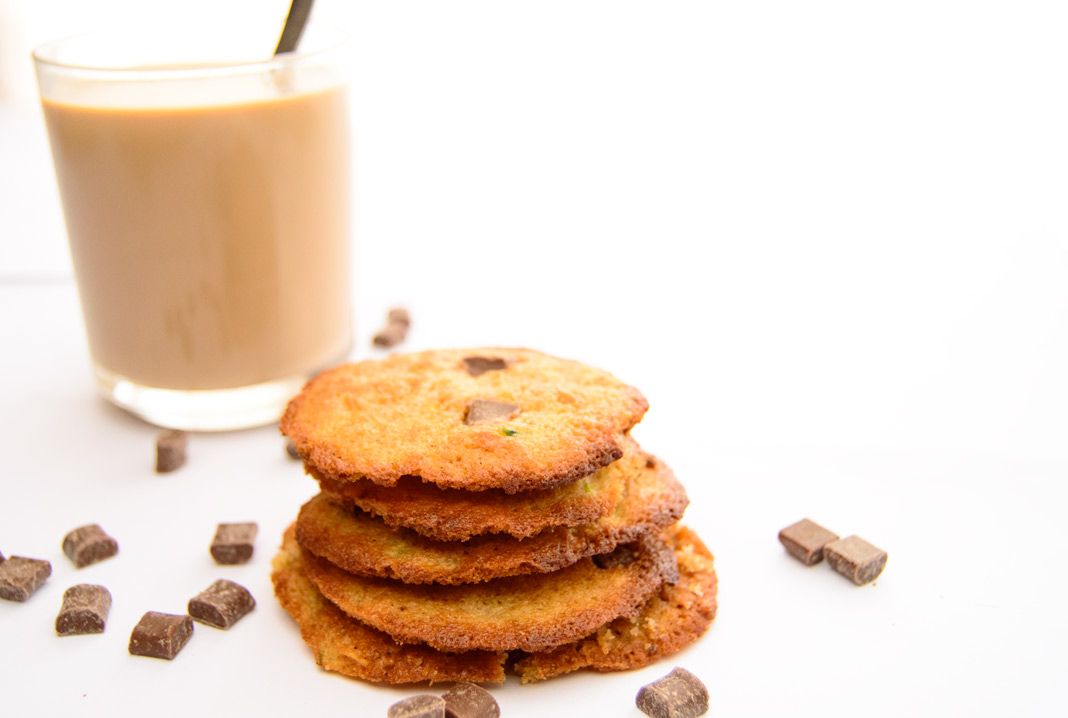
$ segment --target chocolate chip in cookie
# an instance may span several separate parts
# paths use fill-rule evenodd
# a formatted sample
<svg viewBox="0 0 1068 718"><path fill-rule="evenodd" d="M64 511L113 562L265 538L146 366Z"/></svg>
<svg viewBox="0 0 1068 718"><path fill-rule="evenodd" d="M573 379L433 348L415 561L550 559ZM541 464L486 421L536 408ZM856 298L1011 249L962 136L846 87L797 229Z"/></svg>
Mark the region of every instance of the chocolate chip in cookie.
<svg viewBox="0 0 1068 718"><path fill-rule="evenodd" d="M511 419L519 413L520 407L514 404L492 400L485 400L479 399L473 401L467 406L464 417L464 423L470 425L480 423Z"/></svg>
<svg viewBox="0 0 1068 718"><path fill-rule="evenodd" d="M462 359L466 371L473 377L477 377L487 372L492 371L504 370L507 366L507 362L503 358L480 356L469 356Z"/></svg>

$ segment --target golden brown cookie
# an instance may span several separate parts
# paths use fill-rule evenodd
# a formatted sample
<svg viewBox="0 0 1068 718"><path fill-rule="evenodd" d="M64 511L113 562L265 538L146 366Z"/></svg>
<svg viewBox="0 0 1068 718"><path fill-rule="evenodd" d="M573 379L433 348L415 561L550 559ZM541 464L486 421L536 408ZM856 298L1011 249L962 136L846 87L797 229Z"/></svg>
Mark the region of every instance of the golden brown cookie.
<svg viewBox="0 0 1068 718"><path fill-rule="evenodd" d="M293 440L302 459L320 476L337 480L365 479L390 487L406 476L414 476L443 488L472 490L501 489L508 493L551 488L579 479L620 458L625 433L641 419L648 406L642 394L605 372L527 349L478 349L429 351L343 365L319 374L290 402L279 426Z"/></svg>
<svg viewBox="0 0 1068 718"><path fill-rule="evenodd" d="M464 541L474 536L487 533L505 533L518 538L530 537L546 529L562 526L578 526L592 522L607 513L615 503L623 477L612 469L626 457L586 477L552 489L509 494L497 488L478 492L439 488L414 477L403 477L392 487L381 486L365 479L339 481L323 478L309 471L319 482L322 490L340 501L350 503L379 517L389 525L409 528L427 537L441 541Z"/></svg>
<svg viewBox="0 0 1068 718"><path fill-rule="evenodd" d="M323 493L306 502L297 521L297 538L302 547L345 570L356 574L398 579L406 583L462 584L479 582L502 577L556 571L583 558L612 551L619 544L634 541L646 533L657 533L680 518L687 504L685 491L668 467L661 462L640 457L640 465L626 475L614 510L590 525L554 528L522 540L507 535L491 534L476 537L465 542L438 542L406 529L392 528L362 510L344 507Z"/></svg>
<svg viewBox="0 0 1068 718"><path fill-rule="evenodd" d="M393 636L400 643L424 643L442 651L499 650L519 649L536 651L578 639L595 631L597 627L622 615L633 615L667 578L673 580L677 572L673 553L659 537L648 536L595 560L587 558L557 572L497 579L486 583L452 586L403 584L394 580L362 577L348 573L306 551L304 555L305 572L322 594L351 617Z"/></svg>
<svg viewBox="0 0 1068 718"><path fill-rule="evenodd" d="M443 653L422 645L400 645L386 634L351 619L323 597L305 575L302 568L302 555L291 528L287 533L280 552L273 561L272 580L275 592L282 606L298 624L303 639L313 651L317 662L323 669L374 682L395 684L462 681L499 683L504 681L505 653L480 651L461 653Z"/></svg>
<svg viewBox="0 0 1068 718"><path fill-rule="evenodd" d="M712 555L694 532L684 527L675 527L673 539L679 570L679 579L674 585L666 584L645 605L637 616L617 619L583 640L547 651L528 655L516 661L512 668L524 684L539 681L584 668L600 671L615 671L641 668L678 651L697 640L713 621L716 611L717 580Z"/></svg>
<svg viewBox="0 0 1068 718"><path fill-rule="evenodd" d="M506 653L478 651L463 653L442 653L423 645L397 644L392 638L349 617L321 596L303 572L303 556L290 530L279 555L274 560L273 584L280 602L297 623L305 642L311 647L321 668L378 683L444 682L448 681L503 682ZM717 582L711 555L691 530L677 526L671 533L679 569L679 580L673 585L665 585L645 603L636 617L617 619L586 638L539 653L517 654L512 669L526 684L585 668L602 672L642 668L689 645L705 632L715 616Z"/></svg>
<svg viewBox="0 0 1068 718"><path fill-rule="evenodd" d="M337 481L318 477L323 491L381 517L389 525L409 528L427 537L441 541L464 541L474 536L489 533L503 533L519 538L527 538L551 528L579 526L593 522L613 510L632 475L656 466L656 459L641 451L634 439L626 437L623 443L623 457L589 476L552 489L511 494L493 489L478 492L439 488L413 477L402 478L394 487L384 487L367 480Z"/></svg>

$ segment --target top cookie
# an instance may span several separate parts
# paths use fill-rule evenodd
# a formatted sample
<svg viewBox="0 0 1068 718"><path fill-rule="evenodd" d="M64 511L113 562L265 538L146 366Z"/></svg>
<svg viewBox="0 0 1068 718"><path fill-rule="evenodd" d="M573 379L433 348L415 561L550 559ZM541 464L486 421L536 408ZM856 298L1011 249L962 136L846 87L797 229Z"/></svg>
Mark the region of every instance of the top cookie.
<svg viewBox="0 0 1068 718"><path fill-rule="evenodd" d="M621 457L625 432L640 420L648 406L641 393L605 372L527 349L484 348L429 351L339 366L315 376L290 403L281 421L281 431L293 440L302 459L321 476L337 480L365 479L391 487L403 476L416 476L439 487L480 491L497 488L509 493L554 487L585 476Z"/></svg>

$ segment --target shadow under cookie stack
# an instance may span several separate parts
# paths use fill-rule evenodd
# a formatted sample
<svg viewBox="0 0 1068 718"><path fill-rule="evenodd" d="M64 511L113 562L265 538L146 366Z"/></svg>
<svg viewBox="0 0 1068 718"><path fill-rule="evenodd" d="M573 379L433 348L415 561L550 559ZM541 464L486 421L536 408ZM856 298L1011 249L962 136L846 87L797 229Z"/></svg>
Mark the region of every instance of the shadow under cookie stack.
<svg viewBox="0 0 1068 718"><path fill-rule="evenodd" d="M689 500L667 465L641 450L628 433L648 409L643 395L603 371L522 348L429 351L340 366L316 376L290 404L280 425L322 491L305 504L284 537L272 574L276 594L323 669L370 681L394 684L449 681L502 682L508 669L526 684L581 669L609 671L639 668L680 650L704 634L715 614L716 579L711 555L694 532L677 524Z"/></svg>

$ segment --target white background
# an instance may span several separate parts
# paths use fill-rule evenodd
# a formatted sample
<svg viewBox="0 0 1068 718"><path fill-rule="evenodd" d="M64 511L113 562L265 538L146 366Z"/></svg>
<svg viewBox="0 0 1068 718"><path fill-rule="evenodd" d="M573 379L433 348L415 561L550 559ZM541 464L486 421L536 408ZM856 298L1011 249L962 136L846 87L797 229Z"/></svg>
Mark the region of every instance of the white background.
<svg viewBox="0 0 1068 718"><path fill-rule="evenodd" d="M1068 10L1056 2L470 2L321 2L322 17L351 32L357 187L356 298L360 356L387 305L407 303L416 318L410 348L488 344L528 345L602 366L642 389L653 407L635 434L674 468L692 495L687 517L718 556L722 610L711 632L686 654L633 674L576 676L533 688L510 683L497 692L505 715L633 715L633 692L677 663L699 673L711 690L714 715L1063 715L1068 588L1063 573L1068 462ZM405 693L323 675L270 595L267 564L279 534L315 486L285 459L272 429L194 437L190 466L166 479L151 474L152 430L94 398L50 164L26 52L34 43L104 24L164 22L194 34L196 21L225 23L251 48L276 27L285 2L0 2L0 369L4 470L0 477L0 551L50 558L55 576L28 604L0 604L0 697L25 714L135 715L151 704L163 714L314 711L375 716ZM228 634L203 627L173 664L128 657L128 631L145 610L177 611L216 576L231 576L251 587L261 607ZM877 585L858 590L823 566L807 570L781 554L776 530L806 514L843 534L858 533L890 551L890 564ZM57 640L50 629L64 587L78 581L103 581L117 597L106 635ZM57 548L67 529L97 520L121 540L119 559L76 572ZM222 571L206 552L215 522L258 519L262 531L253 565Z"/></svg>

